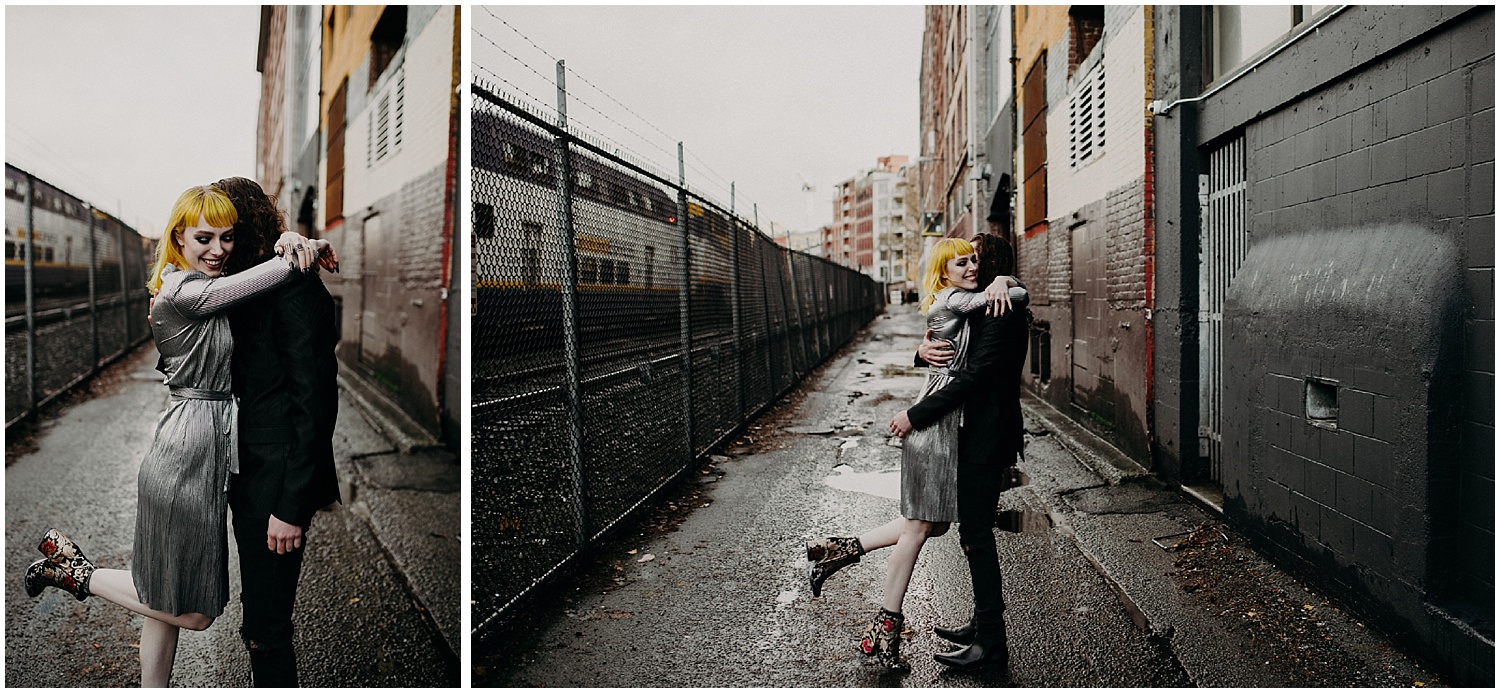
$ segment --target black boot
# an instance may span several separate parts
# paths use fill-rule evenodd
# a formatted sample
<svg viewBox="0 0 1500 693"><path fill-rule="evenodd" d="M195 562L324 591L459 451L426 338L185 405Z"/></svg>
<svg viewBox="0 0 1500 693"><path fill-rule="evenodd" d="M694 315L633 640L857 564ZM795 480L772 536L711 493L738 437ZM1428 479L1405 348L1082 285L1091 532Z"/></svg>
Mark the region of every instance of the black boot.
<svg viewBox="0 0 1500 693"><path fill-rule="evenodd" d="M904 628L904 616L900 613L891 612L882 608L873 621L867 628L859 644L860 651L867 656L875 657L879 663L888 668L902 668L906 666L900 657L901 634Z"/></svg>
<svg viewBox="0 0 1500 693"><path fill-rule="evenodd" d="M94 568L93 564L80 556L72 565L64 566L47 559L41 559L29 565L24 575L24 585L28 595L33 598L39 596L46 587L57 587L70 593L80 602L92 595L87 587Z"/></svg>
<svg viewBox="0 0 1500 693"><path fill-rule="evenodd" d="M857 537L830 537L806 546L808 565L808 573L812 596L816 597L820 596L822 586L825 580L835 572L848 565L859 562L861 557L865 552Z"/></svg>
<svg viewBox="0 0 1500 693"><path fill-rule="evenodd" d="M1008 668L1008 645L1004 638L991 641L977 640L968 646L953 652L934 654L935 660L955 670L966 672L991 671L1005 672Z"/></svg>
<svg viewBox="0 0 1500 693"><path fill-rule="evenodd" d="M948 628L941 626L934 627L934 634L939 637L959 645L968 645L974 642L976 630L972 620L969 623L957 628Z"/></svg>

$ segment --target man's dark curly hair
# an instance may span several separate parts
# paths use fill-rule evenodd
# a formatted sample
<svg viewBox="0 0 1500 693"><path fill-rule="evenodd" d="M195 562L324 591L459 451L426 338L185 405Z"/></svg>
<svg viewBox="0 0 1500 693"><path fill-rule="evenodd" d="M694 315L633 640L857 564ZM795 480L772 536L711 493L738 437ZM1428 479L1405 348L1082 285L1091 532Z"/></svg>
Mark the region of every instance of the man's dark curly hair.
<svg viewBox="0 0 1500 693"><path fill-rule="evenodd" d="M263 261L273 253L273 247L279 236L287 230L283 215L276 207L274 197L266 194L257 182L243 177L232 177L218 181L213 185L228 196L238 212L238 221L234 224L235 248L226 263L226 273L239 272Z"/></svg>
<svg viewBox="0 0 1500 693"><path fill-rule="evenodd" d="M997 276L1013 276L1015 269L1015 255L1010 243L1001 237L987 233L976 234L972 242L979 257L978 277L981 288L988 286ZM235 199L231 193L231 200Z"/></svg>

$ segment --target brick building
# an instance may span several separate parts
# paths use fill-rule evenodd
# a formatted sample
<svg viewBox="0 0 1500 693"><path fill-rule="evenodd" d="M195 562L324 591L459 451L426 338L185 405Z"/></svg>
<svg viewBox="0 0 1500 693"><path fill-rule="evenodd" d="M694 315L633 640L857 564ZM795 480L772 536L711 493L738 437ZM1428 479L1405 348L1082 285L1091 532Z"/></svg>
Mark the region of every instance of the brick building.
<svg viewBox="0 0 1500 693"><path fill-rule="evenodd" d="M459 15L455 6L327 6L267 8L263 13L260 63L263 75L260 160L261 181L268 191L278 191L291 216L309 231L329 239L339 251L343 272L324 278L339 310L341 337L337 354L351 381L367 385L368 395L410 418L411 423L451 445L458 443L460 339L456 312L450 317L457 253L454 237L458 120Z"/></svg>
<svg viewBox="0 0 1500 693"><path fill-rule="evenodd" d="M1151 61L1149 13L1139 6L1016 6L1015 17L1017 133L1020 143L1016 153L1018 274L1031 286L1034 324L1026 382L1033 391L1139 460L1149 457L1150 336L1147 263L1150 234L1151 122L1144 109L1150 98L1146 77Z"/></svg>
<svg viewBox="0 0 1500 693"><path fill-rule="evenodd" d="M1455 684L1494 685L1494 8L1486 6L1158 7L1153 11L1155 158L1154 318L1153 467L1220 503L1227 518L1280 562L1303 572L1439 667Z"/></svg>

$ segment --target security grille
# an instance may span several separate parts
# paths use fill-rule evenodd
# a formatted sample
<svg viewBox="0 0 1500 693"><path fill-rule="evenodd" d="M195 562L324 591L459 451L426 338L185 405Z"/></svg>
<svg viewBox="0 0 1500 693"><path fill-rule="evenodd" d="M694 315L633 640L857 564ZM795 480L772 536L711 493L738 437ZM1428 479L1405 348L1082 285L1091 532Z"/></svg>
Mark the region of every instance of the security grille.
<svg viewBox="0 0 1500 693"><path fill-rule="evenodd" d="M870 279L826 260L784 249L730 210L557 124L553 117L486 85L475 84L472 119L473 269L475 304L472 325L472 437L473 617L479 632L665 487L854 335L884 306L880 286Z"/></svg>
<svg viewBox="0 0 1500 693"><path fill-rule="evenodd" d="M1223 353L1223 312L1225 296L1244 259L1248 244L1245 217L1246 178L1245 173L1244 140L1242 135L1209 154L1209 174L1200 176L1201 229L1199 314L1200 354L1200 406L1199 457L1207 462L1207 478L1213 482L1220 482L1222 460L1221 429Z"/></svg>

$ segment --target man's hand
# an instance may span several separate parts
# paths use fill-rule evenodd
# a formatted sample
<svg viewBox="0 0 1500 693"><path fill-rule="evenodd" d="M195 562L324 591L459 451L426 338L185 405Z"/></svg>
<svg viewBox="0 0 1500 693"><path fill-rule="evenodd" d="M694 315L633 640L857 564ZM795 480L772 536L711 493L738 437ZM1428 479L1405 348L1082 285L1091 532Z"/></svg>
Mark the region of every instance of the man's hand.
<svg viewBox="0 0 1500 693"><path fill-rule="evenodd" d="M948 340L934 340L932 334L932 330L928 329L924 336L924 340L918 348L918 355L928 364L937 367L946 367L954 357L953 345Z"/></svg>
<svg viewBox="0 0 1500 693"><path fill-rule="evenodd" d="M903 438L914 429L905 410L897 414L890 424L890 429L895 436Z"/></svg>
<svg viewBox="0 0 1500 693"><path fill-rule="evenodd" d="M302 527L284 522L272 515L268 520L268 549L279 554L286 554L302 547L303 533Z"/></svg>

